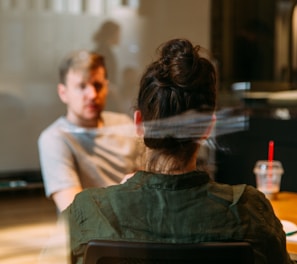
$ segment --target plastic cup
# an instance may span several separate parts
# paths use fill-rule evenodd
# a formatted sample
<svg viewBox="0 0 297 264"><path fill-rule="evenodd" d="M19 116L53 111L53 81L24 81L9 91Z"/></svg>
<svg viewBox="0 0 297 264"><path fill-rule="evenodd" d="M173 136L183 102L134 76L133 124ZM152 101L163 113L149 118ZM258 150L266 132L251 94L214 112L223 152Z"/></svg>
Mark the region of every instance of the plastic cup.
<svg viewBox="0 0 297 264"><path fill-rule="evenodd" d="M284 171L282 165L280 161L272 160L274 161L263 160L259 160L261 161L257 161L254 168L254 172L256 176L256 186L259 191L263 192L268 199L276 199L278 194L280 190L281 178Z"/></svg>

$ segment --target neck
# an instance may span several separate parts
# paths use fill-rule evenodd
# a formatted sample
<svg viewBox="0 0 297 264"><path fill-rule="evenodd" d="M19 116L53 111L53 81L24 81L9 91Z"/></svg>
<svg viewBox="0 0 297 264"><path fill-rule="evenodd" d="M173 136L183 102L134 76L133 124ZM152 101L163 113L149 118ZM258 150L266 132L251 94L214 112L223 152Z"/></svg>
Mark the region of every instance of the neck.
<svg viewBox="0 0 297 264"><path fill-rule="evenodd" d="M156 173L177 175L175 174L182 174L194 171L196 170L196 155L191 156L187 161L183 163L182 161L177 158L170 156L163 155L159 155L157 161L155 165L151 167L149 163L145 166L146 171L150 171ZM147 160L151 160L153 154L154 156L154 151L147 150Z"/></svg>
<svg viewBox="0 0 297 264"><path fill-rule="evenodd" d="M76 118L78 117L70 114L67 114L66 117L71 123L77 126L87 128L98 128L103 127L104 123L102 118L100 117L95 119L89 120L84 119L80 118Z"/></svg>

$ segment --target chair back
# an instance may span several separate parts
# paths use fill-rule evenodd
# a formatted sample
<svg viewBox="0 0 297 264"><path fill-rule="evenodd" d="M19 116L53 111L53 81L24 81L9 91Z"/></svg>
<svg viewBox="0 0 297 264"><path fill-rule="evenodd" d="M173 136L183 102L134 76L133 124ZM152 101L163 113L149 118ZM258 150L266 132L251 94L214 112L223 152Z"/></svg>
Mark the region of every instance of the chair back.
<svg viewBox="0 0 297 264"><path fill-rule="evenodd" d="M126 242L124 241L112 241L92 240L87 245L84 257L84 264L166 264L184 264L193 263L210 264L217 263L240 264L250 264L254 263L254 257L252 248L250 244L246 242L208 242L192 244L175 244L153 243Z"/></svg>

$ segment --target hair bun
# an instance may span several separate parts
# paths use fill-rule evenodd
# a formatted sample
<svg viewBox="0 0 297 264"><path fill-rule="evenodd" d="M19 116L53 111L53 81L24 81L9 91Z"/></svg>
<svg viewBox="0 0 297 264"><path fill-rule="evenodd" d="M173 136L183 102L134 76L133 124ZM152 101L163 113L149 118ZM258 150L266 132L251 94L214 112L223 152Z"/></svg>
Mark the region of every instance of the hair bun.
<svg viewBox="0 0 297 264"><path fill-rule="evenodd" d="M181 87L183 88L186 87L190 88L188 84L192 82L192 77L197 70L197 66L200 58L198 54L199 46L194 47L190 41L183 39L175 39L166 43L164 46L160 47L160 53L159 64L164 78L169 77L171 80L171 85Z"/></svg>

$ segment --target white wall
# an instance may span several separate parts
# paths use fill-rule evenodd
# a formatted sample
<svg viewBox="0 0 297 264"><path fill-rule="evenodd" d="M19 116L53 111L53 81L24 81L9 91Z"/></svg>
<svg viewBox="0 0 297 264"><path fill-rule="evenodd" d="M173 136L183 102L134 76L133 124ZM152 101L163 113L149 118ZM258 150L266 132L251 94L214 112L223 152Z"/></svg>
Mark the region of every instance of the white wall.
<svg viewBox="0 0 297 264"><path fill-rule="evenodd" d="M207 48L210 46L210 0L156 0L128 1L133 8L121 6L121 1L113 0L74 0L70 1L48 0L0 0L0 148L0 172L39 169L39 163L37 147L37 138L42 130L64 112L64 107L60 102L56 93L57 75L57 68L62 57L72 50L81 48L88 49L93 49L92 35L103 21L110 18L118 22L122 29L120 45L114 50L116 55L120 72L127 66L135 67L139 76L144 67L151 59L157 46L162 42L173 37L186 37L198 43ZM129 98L134 98L133 89L131 88ZM134 9L139 6L140 10Z"/></svg>

